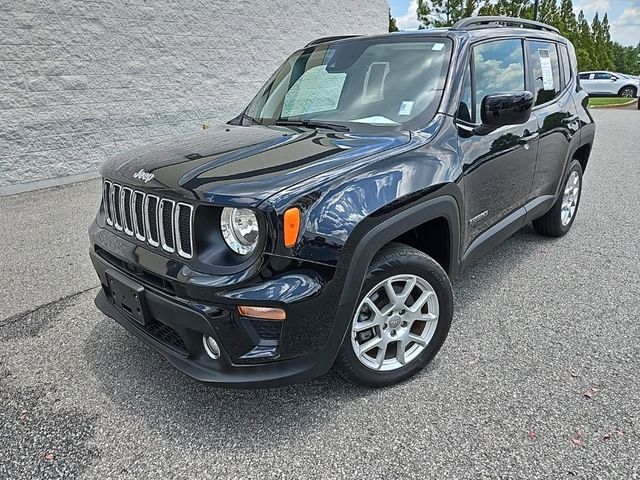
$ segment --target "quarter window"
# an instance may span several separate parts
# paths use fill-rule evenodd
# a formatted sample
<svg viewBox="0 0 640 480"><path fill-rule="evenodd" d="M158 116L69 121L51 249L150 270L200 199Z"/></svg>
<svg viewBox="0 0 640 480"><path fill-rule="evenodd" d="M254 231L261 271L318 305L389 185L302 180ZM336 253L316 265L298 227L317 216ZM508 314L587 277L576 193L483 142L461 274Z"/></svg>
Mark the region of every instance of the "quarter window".
<svg viewBox="0 0 640 480"><path fill-rule="evenodd" d="M571 67L570 60L567 47L564 44L559 46L561 58L563 71L563 86L568 85L571 81Z"/></svg>
<svg viewBox="0 0 640 480"><path fill-rule="evenodd" d="M464 80L460 100L457 117L461 120L467 122L472 122L474 117L473 114L473 108L472 93L470 69L468 65L465 73Z"/></svg>
<svg viewBox="0 0 640 480"><path fill-rule="evenodd" d="M473 65L475 80L475 106L472 119L475 124L480 122L479 114L482 101L485 96L498 93L506 93L519 92L525 90L524 60L522 41L517 39L508 39L488 42L478 45L473 49Z"/></svg>

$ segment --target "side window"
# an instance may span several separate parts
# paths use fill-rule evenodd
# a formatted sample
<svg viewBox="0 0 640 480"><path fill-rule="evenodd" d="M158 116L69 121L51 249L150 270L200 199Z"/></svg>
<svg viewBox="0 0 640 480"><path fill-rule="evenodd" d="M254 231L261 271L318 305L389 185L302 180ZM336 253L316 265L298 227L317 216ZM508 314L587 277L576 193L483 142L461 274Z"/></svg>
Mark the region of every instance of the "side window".
<svg viewBox="0 0 640 480"><path fill-rule="evenodd" d="M533 72L533 84L535 99L535 105L543 104L553 100L561 91L560 70L557 48L555 43L539 41L532 41L528 43L528 53L529 63Z"/></svg>
<svg viewBox="0 0 640 480"><path fill-rule="evenodd" d="M572 71L571 66L570 59L567 47L564 45L559 45L562 66L563 72L563 86L570 84L572 79Z"/></svg>
<svg viewBox="0 0 640 480"><path fill-rule="evenodd" d="M525 90L524 59L522 41L518 39L508 39L483 43L474 47L473 52L473 66L475 81L475 105L473 119L474 124L480 122L479 113L482 100L485 96L492 94L517 92Z"/></svg>
<svg viewBox="0 0 640 480"><path fill-rule="evenodd" d="M583 73L579 75L579 78L582 80L588 80L591 74L589 73Z"/></svg>
<svg viewBox="0 0 640 480"><path fill-rule="evenodd" d="M594 79L599 80L608 80L612 78L612 75L607 73L601 72L599 72L594 74Z"/></svg>
<svg viewBox="0 0 640 480"><path fill-rule="evenodd" d="M346 73L328 73L325 66L317 66L306 71L294 84L287 93L285 97L281 115L284 118L299 116L303 114L325 111L336 110L346 78Z"/></svg>
<svg viewBox="0 0 640 480"><path fill-rule="evenodd" d="M468 64L464 77L457 117L459 119L466 122L472 122L473 117L472 90L470 68Z"/></svg>

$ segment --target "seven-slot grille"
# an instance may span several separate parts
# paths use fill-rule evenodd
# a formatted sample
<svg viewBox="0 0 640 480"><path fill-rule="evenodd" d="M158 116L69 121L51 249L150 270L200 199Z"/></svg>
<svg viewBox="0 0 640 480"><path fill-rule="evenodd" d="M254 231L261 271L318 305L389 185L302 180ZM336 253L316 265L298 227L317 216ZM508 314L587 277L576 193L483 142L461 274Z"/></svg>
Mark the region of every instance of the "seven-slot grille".
<svg viewBox="0 0 640 480"><path fill-rule="evenodd" d="M139 240L145 242L154 247L159 247L170 253L176 253L182 257L190 259L193 255L193 206L182 202L176 202L166 198L162 198L113 183L109 181L104 181L103 188L103 202L107 224L129 236L134 236Z"/></svg>

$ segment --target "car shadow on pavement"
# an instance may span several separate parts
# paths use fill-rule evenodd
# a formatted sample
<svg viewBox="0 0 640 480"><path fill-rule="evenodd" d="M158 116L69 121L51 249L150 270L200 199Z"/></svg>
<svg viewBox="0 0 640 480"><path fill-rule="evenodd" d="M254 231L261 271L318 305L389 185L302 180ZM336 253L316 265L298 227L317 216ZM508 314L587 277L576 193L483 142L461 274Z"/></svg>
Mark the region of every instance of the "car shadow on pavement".
<svg viewBox="0 0 640 480"><path fill-rule="evenodd" d="M205 446L218 445L222 442L240 446L268 440L278 442L314 430L338 416L342 409L357 408L359 401L369 398L371 403L388 400L386 392L394 388L409 388L412 381L429 381L430 373L444 366L438 357L413 380L400 386L383 389L368 389L351 384L332 371L318 379L302 384L272 389L238 389L222 388L198 382L189 378L173 368L162 355L143 344L112 320L105 317L93 329L84 348L85 357L103 393L117 406L118 411L169 438L175 437L177 431L189 435L192 442ZM468 304L475 298L487 294L496 280L525 258L541 249L540 237L527 227L495 249L461 275L454 285L456 297L456 317L463 322Z"/></svg>

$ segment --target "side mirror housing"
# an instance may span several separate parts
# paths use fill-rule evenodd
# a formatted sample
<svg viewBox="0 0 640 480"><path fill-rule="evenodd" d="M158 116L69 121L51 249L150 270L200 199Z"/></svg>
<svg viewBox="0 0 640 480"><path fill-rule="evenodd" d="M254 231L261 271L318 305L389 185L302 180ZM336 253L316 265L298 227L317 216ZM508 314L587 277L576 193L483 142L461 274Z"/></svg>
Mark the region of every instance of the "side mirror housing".
<svg viewBox="0 0 640 480"><path fill-rule="evenodd" d="M501 94L494 94L485 96L481 103L481 120L484 125L496 127L526 123L529 120L534 103L534 97L532 93L528 91L517 92Z"/></svg>

